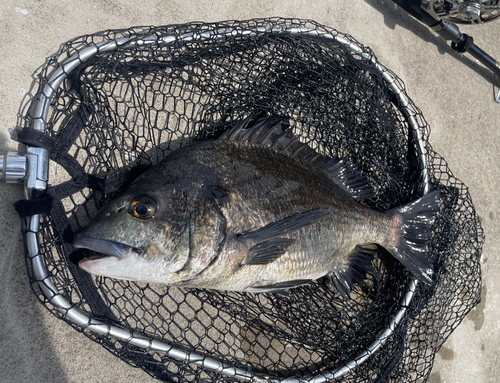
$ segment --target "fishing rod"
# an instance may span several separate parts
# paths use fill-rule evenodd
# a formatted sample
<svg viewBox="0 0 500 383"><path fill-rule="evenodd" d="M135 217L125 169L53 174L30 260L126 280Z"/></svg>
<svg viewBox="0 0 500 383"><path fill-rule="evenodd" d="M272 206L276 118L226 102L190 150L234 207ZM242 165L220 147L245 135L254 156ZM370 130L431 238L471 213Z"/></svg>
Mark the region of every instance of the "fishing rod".
<svg viewBox="0 0 500 383"><path fill-rule="evenodd" d="M498 81L500 81L500 63L475 44L473 37L466 34L462 34L459 29L457 23L468 24L478 24L495 20L500 17L500 0L485 1L475 0L470 1L462 0L392 0L398 5L419 21L428 26L447 41L451 41L451 48L460 53L467 52L490 70L495 76ZM500 91L495 98L496 103L500 103Z"/></svg>

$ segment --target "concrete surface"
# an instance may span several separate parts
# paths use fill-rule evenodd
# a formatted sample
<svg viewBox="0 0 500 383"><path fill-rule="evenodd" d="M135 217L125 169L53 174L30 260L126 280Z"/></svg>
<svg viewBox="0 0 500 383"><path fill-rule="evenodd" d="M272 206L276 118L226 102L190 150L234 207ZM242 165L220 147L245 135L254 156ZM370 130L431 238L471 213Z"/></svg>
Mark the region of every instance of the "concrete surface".
<svg viewBox="0 0 500 383"><path fill-rule="evenodd" d="M439 353L429 383L490 383L500 381L500 308L500 295L495 284L500 278L498 250L500 246L500 230L497 225L500 215L498 192L500 185L498 165L500 161L500 105L493 102L493 86L486 79L489 73L470 57L457 54L432 32L399 9L389 0L261 0L250 2L223 0L170 0L143 0L139 2L131 0L56 0L0 0L0 150L16 149L18 145L10 139L9 130L16 126L17 114L24 94L31 86L33 72L64 42L76 36L112 28L124 28L136 25L161 25L194 21L212 21L275 16L309 18L351 35L375 52L380 62L394 71L405 82L410 96L421 110L432 129L431 144L448 162L456 177L468 185L487 237L483 253L483 301L456 330ZM21 382L57 383L82 382L153 382L151 378L139 369L132 368L48 313L31 292L25 268L19 219L11 204L23 197L21 186L0 183L0 190L3 196L0 223L0 275L2 290L0 297L0 382L16 383ZM486 25L461 27L462 32L473 35L477 44L493 56L500 60L500 20Z"/></svg>

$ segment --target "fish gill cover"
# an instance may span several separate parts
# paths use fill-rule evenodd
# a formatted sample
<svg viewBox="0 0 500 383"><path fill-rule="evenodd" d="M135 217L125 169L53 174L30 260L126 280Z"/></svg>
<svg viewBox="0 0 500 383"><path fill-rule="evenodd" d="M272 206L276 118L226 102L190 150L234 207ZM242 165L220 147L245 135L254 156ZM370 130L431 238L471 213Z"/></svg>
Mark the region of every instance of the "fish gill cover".
<svg viewBox="0 0 500 383"><path fill-rule="evenodd" d="M429 241L434 271L432 284L419 283L402 320L382 347L367 360L342 377L344 382L425 382L429 376L437 350L479 299L481 283L479 258L484 237L467 188L453 176L445 161L428 144L429 126L411 100L404 106L394 87L384 79L373 53L348 36L310 21L291 19L263 19L206 24L200 23L110 31L83 36L66 43L47 62L39 74L39 90L32 104L39 100L51 74L66 60L89 46L101 47L103 42L116 41L116 46L81 60L56 91L45 120L47 140L38 141L51 152L52 165L48 193L53 198L50 211L41 215L38 242L49 277L40 279L27 258L28 270L35 293L50 311L128 363L141 368L154 377L167 382L232 381L232 377L203 368L203 362L196 365L173 359L148 347L140 348L127 341L92 332L68 319L69 309L76 308L93 318L167 343L182 351L221 361L226 365L269 379L302 378L325 374L343 366L367 348L398 313L413 276L381 248L372 266L379 272L368 279L367 288L356 288L347 300L326 277L292 290L287 294L259 294L170 287L91 276L76 265L86 255L71 245L74 234L88 223L100 207L143 172L180 147L201 140L216 139L247 116L262 117L272 115L288 118L293 134L323 155L345 159L366 175L375 195L362 203L383 212L417 199L422 192L421 154L426 157L430 190L440 190L441 206ZM19 140L35 144L26 132L34 123L35 110L28 109ZM46 294L54 287L72 307L58 307ZM414 117L424 144L424 154L419 151L408 110ZM387 72L404 95L404 85L392 72ZM23 234L33 231L28 219L23 219ZM309 31L324 31L341 39L327 38ZM362 48L363 54L350 51L349 43Z"/></svg>

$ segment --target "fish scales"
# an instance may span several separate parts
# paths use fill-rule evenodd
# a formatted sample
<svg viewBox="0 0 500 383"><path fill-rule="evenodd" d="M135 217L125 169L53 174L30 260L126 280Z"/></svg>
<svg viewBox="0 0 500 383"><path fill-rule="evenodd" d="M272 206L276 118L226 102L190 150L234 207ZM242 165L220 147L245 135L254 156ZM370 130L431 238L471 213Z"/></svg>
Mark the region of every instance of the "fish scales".
<svg viewBox="0 0 500 383"><path fill-rule="evenodd" d="M432 276L432 266L426 240L439 205L439 193L435 192L409 205L387 212L379 212L365 207L356 200L370 196L371 190L366 179L347 161L319 155L282 128L280 119L272 117L254 122L248 119L218 140L200 142L178 149L145 173L119 195L109 202L87 226L76 235L74 246L99 252L101 256L83 259L79 266L94 274L153 283L224 290L268 292L296 287L326 275L332 277L341 293L346 297L354 283L362 283L358 270L367 268L374 244L384 247L404 264L419 279L430 284ZM409 249L418 249L413 254Z"/></svg>
<svg viewBox="0 0 500 383"><path fill-rule="evenodd" d="M192 183L202 189L196 175L205 174L204 184L221 184L229 193L229 202L220 206L223 216L227 218L226 243L217 261L208 268L194 281L188 280L180 284L226 289L238 289L239 284L245 285L258 274L259 284L266 285L275 283L276 275L284 275L284 279L320 278L326 269L345 268L345 258L341 256L335 257L336 249L341 255L340 240L345 230L352 239L343 247L350 247L349 254L359 241L362 234L366 238L369 226L353 230L366 220L371 212L353 203L353 199L336 184L326 172L305 162L269 148L256 145L229 141L215 141L204 143L178 152L176 158L172 159L171 170L193 175ZM296 240L285 254L271 264L246 267L237 266L244 260L245 248L235 251L240 245L237 235L286 218L294 214L315 209L324 209L331 212L328 218L283 237ZM227 273L227 268L220 266L233 263L232 274ZM203 235L210 237L214 234L207 230ZM199 164L203 164L201 169L196 169ZM176 161L184 165L177 166ZM316 253L314 258L309 255Z"/></svg>

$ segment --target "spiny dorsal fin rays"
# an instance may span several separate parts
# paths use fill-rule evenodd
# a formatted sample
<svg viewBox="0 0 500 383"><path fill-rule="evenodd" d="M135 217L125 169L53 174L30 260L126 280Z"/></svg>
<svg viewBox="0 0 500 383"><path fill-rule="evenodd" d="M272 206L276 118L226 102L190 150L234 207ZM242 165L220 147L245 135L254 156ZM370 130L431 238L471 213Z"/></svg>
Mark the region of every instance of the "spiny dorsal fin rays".
<svg viewBox="0 0 500 383"><path fill-rule="evenodd" d="M363 174L350 163L346 160L335 158L327 158L325 162L320 166L325 170L333 177L342 188L350 193L353 198L362 199L366 199L372 197L374 194L374 189L369 185L368 180Z"/></svg>
<svg viewBox="0 0 500 383"><path fill-rule="evenodd" d="M295 138L291 132L287 131L277 134L277 137L274 137L273 141L271 145L272 148L282 150L286 152L285 148L292 144Z"/></svg>
<svg viewBox="0 0 500 383"><path fill-rule="evenodd" d="M290 130L284 130L282 125L288 125L285 123L288 119L276 116L271 116L253 121L251 117L245 118L236 126L222 135L220 139L258 144L268 146L276 150L281 150L294 157L300 158L312 165L320 167L331 175L333 179L341 188L350 193L353 198L358 199L366 199L372 197L374 193L373 189L369 184L367 178L357 169L352 164L345 160L337 158L331 158L323 155L311 148L308 144L300 142L298 138L294 136Z"/></svg>
<svg viewBox="0 0 500 383"><path fill-rule="evenodd" d="M266 120L262 120L262 121L256 123L252 128L248 129L247 130L238 140L244 142L259 142L259 138L264 129L268 129ZM269 128L269 134L271 134L273 130ZM276 123L281 124L281 120Z"/></svg>
<svg viewBox="0 0 500 383"><path fill-rule="evenodd" d="M220 140L225 140L245 142L255 143L270 146L267 140L274 132L278 134L282 132L281 124L284 119L280 117L273 116L253 121L251 116L244 119L233 128L223 133L219 139ZM265 135L261 136L262 132Z"/></svg>
<svg viewBox="0 0 500 383"><path fill-rule="evenodd" d="M236 141L239 136L241 132L249 123L251 121L249 117L248 117L244 119L233 128L223 133L219 138L219 140L225 140Z"/></svg>

